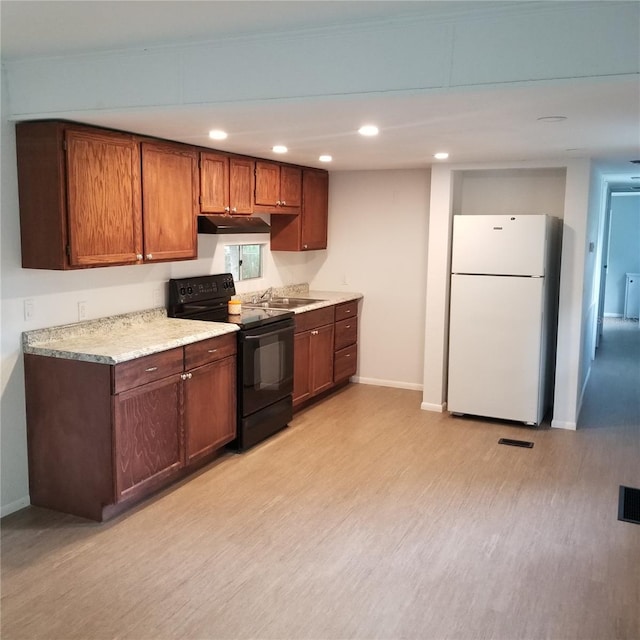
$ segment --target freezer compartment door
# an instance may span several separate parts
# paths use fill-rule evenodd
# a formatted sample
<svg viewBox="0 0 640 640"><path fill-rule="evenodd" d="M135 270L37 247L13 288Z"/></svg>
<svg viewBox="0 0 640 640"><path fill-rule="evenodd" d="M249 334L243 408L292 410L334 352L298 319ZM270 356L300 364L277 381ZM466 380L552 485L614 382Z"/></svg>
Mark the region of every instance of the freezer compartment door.
<svg viewBox="0 0 640 640"><path fill-rule="evenodd" d="M455 215L454 219L452 257L452 273L545 276L546 244L548 236L549 218L545 215L522 215L516 216L494 215Z"/></svg>
<svg viewBox="0 0 640 640"><path fill-rule="evenodd" d="M447 409L453 412L539 424L543 417L543 403L541 361L543 321L544 278L453 275L451 292L448 396Z"/></svg>

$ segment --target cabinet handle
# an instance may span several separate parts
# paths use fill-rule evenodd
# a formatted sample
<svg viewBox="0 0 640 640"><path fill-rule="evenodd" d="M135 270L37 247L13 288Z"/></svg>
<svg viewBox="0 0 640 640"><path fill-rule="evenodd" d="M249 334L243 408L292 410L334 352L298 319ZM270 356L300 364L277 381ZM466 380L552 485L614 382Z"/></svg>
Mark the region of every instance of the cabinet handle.
<svg viewBox="0 0 640 640"><path fill-rule="evenodd" d="M146 259L150 260L153 259L153 255L150 253L146 255Z"/></svg>
<svg viewBox="0 0 640 640"><path fill-rule="evenodd" d="M348 358L349 358L351 354L345 354L345 357Z"/></svg>
<svg viewBox="0 0 640 640"><path fill-rule="evenodd" d="M208 349L208 353L216 353L218 349Z"/></svg>
<svg viewBox="0 0 640 640"><path fill-rule="evenodd" d="M351 328L351 325L345 325L347 326L344 328L349 329Z"/></svg>
<svg viewBox="0 0 640 640"><path fill-rule="evenodd" d="M144 370L147 372L153 372L157 370L159 368L156 366L155 367L151 367Z"/></svg>
<svg viewBox="0 0 640 640"><path fill-rule="evenodd" d="M143 260L143 255L139 253L137 254L136 255L136 260Z"/></svg>

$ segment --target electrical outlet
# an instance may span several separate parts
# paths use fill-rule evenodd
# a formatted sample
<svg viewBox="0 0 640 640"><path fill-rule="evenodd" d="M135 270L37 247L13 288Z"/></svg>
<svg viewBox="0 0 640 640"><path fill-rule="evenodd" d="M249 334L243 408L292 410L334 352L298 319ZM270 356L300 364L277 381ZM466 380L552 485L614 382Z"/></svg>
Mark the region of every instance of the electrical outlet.
<svg viewBox="0 0 640 640"><path fill-rule="evenodd" d="M347 276L345 272L342 277L342 285L348 285Z"/></svg>
<svg viewBox="0 0 640 640"><path fill-rule="evenodd" d="M78 321L82 321L87 319L87 302L85 301L79 301L78 304Z"/></svg>
<svg viewBox="0 0 640 640"><path fill-rule="evenodd" d="M24 299L24 320L29 321L33 319L35 311L35 304L33 299Z"/></svg>

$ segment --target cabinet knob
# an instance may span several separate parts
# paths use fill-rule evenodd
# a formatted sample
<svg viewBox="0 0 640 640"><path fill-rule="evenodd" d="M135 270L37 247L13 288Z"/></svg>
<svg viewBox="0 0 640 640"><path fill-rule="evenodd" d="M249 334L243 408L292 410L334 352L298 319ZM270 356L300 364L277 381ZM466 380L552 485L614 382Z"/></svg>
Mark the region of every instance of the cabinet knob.
<svg viewBox="0 0 640 640"><path fill-rule="evenodd" d="M230 207L228 206L224 208L224 211L227 213L231 212L230 211Z"/></svg>
<svg viewBox="0 0 640 640"><path fill-rule="evenodd" d="M286 206L286 201L282 201L281 204L282 206Z"/></svg>
<svg viewBox="0 0 640 640"><path fill-rule="evenodd" d="M192 377L192 372L191 374L190 372L186 374L188 379L191 379Z"/></svg>
<svg viewBox="0 0 640 640"><path fill-rule="evenodd" d="M153 259L153 255L150 253L146 255L146 259L149 260Z"/></svg>
<svg viewBox="0 0 640 640"><path fill-rule="evenodd" d="M137 254L136 255L136 260L140 260L139 261L143 260L143 255L139 253Z"/></svg>
<svg viewBox="0 0 640 640"><path fill-rule="evenodd" d="M319 332L316 330L312 330L311 333L313 335L318 335Z"/></svg>
<svg viewBox="0 0 640 640"><path fill-rule="evenodd" d="M181 373L183 374L180 374L180 376L183 381L186 380L187 376L185 373Z"/></svg>
<svg viewBox="0 0 640 640"><path fill-rule="evenodd" d="M237 213L237 208L235 207L234 206L231 210L232 213Z"/></svg>
<svg viewBox="0 0 640 640"><path fill-rule="evenodd" d="M308 247L307 243L306 245L305 243L303 246L304 249L307 249Z"/></svg>

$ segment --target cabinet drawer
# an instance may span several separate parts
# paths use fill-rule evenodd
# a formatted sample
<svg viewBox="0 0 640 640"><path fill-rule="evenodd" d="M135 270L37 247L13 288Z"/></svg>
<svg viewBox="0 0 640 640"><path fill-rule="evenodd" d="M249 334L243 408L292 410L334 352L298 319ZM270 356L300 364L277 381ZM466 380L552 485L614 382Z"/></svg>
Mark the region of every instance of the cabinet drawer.
<svg viewBox="0 0 640 640"><path fill-rule="evenodd" d="M338 382L355 375L357 368L357 345L355 344L335 352L334 359L334 382Z"/></svg>
<svg viewBox="0 0 640 640"><path fill-rule="evenodd" d="M183 348L181 347L134 359L130 361L115 365L113 369L113 389L115 394L175 374L181 373L183 369Z"/></svg>
<svg viewBox="0 0 640 640"><path fill-rule="evenodd" d="M329 324L334 323L334 306L323 307L323 308L302 313L295 316L295 333L298 333Z"/></svg>
<svg viewBox="0 0 640 640"><path fill-rule="evenodd" d="M236 354L236 332L230 334L201 341L191 344L185 346L185 370L189 370L208 363Z"/></svg>
<svg viewBox="0 0 640 640"><path fill-rule="evenodd" d="M357 317L353 317L353 318L336 322L335 327L335 343L334 347L336 351L353 344L357 342Z"/></svg>
<svg viewBox="0 0 640 640"><path fill-rule="evenodd" d="M347 302L336 305L335 310L335 318L336 322L349 318L357 316L357 310L358 300Z"/></svg>

